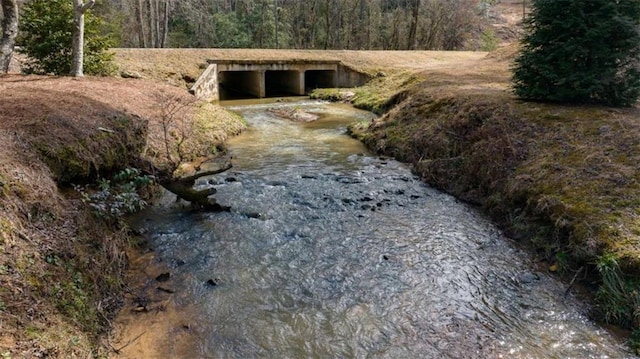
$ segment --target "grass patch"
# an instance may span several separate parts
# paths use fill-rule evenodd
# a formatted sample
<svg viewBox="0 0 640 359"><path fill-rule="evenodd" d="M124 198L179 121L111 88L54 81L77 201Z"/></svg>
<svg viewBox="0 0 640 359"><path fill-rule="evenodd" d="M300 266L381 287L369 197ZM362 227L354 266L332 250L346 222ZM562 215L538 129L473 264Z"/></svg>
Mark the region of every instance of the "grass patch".
<svg viewBox="0 0 640 359"><path fill-rule="evenodd" d="M316 89L310 95L311 98L322 99L337 102L348 102L361 109L367 110L380 115L391 108L401 99L403 92L407 90L421 81L421 77L414 72L406 71L394 71L388 75L382 73L366 84L360 87L349 89Z"/></svg>
<svg viewBox="0 0 640 359"><path fill-rule="evenodd" d="M358 123L350 126L350 132L375 151L414 164L414 170L429 183L466 201L480 205L509 235L527 242L558 271L569 274L584 266L592 279L599 283L596 298L596 313L602 320L629 328L640 328L640 302L638 293L640 270L640 172L636 169L640 160L640 112L639 108L617 109L588 106L567 106L520 102L510 96L508 92L488 90L480 75L461 78L457 86L443 77L434 76L417 85L410 81L408 90L392 79L388 88L383 81L360 90L374 92L368 96L356 95L369 100L373 108L390 108L383 116L369 124Z"/></svg>

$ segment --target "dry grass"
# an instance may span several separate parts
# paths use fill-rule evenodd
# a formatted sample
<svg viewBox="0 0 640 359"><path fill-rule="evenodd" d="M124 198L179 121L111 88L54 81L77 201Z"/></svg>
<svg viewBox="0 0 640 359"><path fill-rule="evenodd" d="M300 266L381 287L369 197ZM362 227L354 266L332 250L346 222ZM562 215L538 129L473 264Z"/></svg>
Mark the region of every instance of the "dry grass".
<svg viewBox="0 0 640 359"><path fill-rule="evenodd" d="M194 103L187 91L150 81L103 78L87 78L81 79L11 75L0 78L0 170L0 355L15 357L57 357L62 358L87 357L100 352L97 335L110 328L109 320L119 306L129 238L127 233L109 226L92 216L67 184L91 180L132 165L141 154L161 165L163 141L159 133L159 113L163 105L158 94L168 94L189 103L179 115L182 122L201 130L203 134L193 135L189 150L193 157L207 154L230 134L239 132L244 125L215 105Z"/></svg>
<svg viewBox="0 0 640 359"><path fill-rule="evenodd" d="M414 164L417 172L433 185L471 202L480 204L514 237L528 239L547 261L571 274L581 266L588 267L591 280L597 281L604 265L616 271L615 279L621 281L607 287L624 288L615 296L599 291L599 308L603 318L640 329L637 284L640 280L640 167L640 106L623 109L521 102L510 93L508 71L511 60L517 51L517 45L510 45L462 68L448 67L423 70L419 84L405 86L401 80L392 76L376 79L376 83L351 90L337 90L327 96L351 91L356 94L350 100L364 108L390 110L374 123L354 126L353 131L373 149ZM403 77L414 84L416 74Z"/></svg>
<svg viewBox="0 0 640 359"><path fill-rule="evenodd" d="M143 78L160 80L178 86L189 87L200 75L206 66L207 60L230 60L237 59L263 61L268 60L321 60L340 61L346 65L358 70L374 74L378 71L421 71L427 69L456 66L460 68L485 56L487 53L477 52L412 51L380 51L296 50L240 49L114 49L118 66L120 71L138 72Z"/></svg>

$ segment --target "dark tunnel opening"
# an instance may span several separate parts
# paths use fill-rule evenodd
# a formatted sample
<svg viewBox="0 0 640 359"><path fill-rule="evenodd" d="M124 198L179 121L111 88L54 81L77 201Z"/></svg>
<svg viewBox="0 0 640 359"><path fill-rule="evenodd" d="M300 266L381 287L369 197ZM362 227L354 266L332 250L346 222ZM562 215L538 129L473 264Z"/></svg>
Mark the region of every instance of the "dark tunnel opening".
<svg viewBox="0 0 640 359"><path fill-rule="evenodd" d="M262 97L260 86L261 78L260 72L254 71L227 71L218 73L218 82L219 96L220 100L242 99L249 98L258 98Z"/></svg>
<svg viewBox="0 0 640 359"><path fill-rule="evenodd" d="M304 88L300 88L304 85L301 82L301 72L293 70L289 70L287 71L265 71L265 83L266 97L291 96L297 96L304 95Z"/></svg>
<svg viewBox="0 0 640 359"><path fill-rule="evenodd" d="M222 71L218 73L218 82L219 100L225 100L255 98L289 96L302 96L317 88L332 88L336 87L337 77L335 70L308 70L304 71L296 70L268 70L266 71Z"/></svg>
<svg viewBox="0 0 640 359"><path fill-rule="evenodd" d="M319 88L333 88L337 87L336 80L336 71L332 70L307 70L305 73L305 93L308 93L313 90Z"/></svg>

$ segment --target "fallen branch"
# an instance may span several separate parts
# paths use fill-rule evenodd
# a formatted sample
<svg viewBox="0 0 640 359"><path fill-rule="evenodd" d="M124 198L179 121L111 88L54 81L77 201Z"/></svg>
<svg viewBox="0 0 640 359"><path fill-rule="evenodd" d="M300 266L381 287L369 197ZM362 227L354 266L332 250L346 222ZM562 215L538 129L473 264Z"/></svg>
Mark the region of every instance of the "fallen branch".
<svg viewBox="0 0 640 359"><path fill-rule="evenodd" d="M217 192L215 188L207 188L198 190L193 187L197 179L207 176L218 174L227 171L233 167L230 158L216 158L216 163L218 167L196 172L187 176L174 176L175 169L162 169L157 167L150 161L145 159L141 159L140 167L142 171L151 174L155 176L158 183L167 190L175 194L181 199L191 202L194 205L204 209L216 211L225 211L230 208L222 206L209 197Z"/></svg>
<svg viewBox="0 0 640 359"><path fill-rule="evenodd" d="M583 271L584 267L580 267L578 271L576 272L565 291L564 296L565 297L569 294L570 290L575 282L579 274Z"/></svg>
<svg viewBox="0 0 640 359"><path fill-rule="evenodd" d="M121 353L122 350L136 341L146 333L146 332L147 331L143 332L134 338L130 340L122 346L118 348L117 348L109 341L107 342L109 346L110 346L114 353L118 354L122 354Z"/></svg>

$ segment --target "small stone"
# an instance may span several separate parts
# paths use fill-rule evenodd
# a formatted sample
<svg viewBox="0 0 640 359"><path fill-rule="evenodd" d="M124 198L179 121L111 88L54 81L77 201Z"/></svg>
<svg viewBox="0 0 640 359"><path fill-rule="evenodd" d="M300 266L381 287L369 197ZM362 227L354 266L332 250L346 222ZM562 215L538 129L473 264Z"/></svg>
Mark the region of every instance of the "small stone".
<svg viewBox="0 0 640 359"><path fill-rule="evenodd" d="M284 187L288 186L287 185L287 182L281 181L271 181L267 183L267 185L275 187L279 186Z"/></svg>
<svg viewBox="0 0 640 359"><path fill-rule="evenodd" d="M608 134L610 132L611 128L612 127L608 126L604 125L606 126L600 126L598 130L600 135Z"/></svg>
<svg viewBox="0 0 640 359"><path fill-rule="evenodd" d="M531 283L536 280L539 280L540 278L537 274L529 272L525 272L525 273L520 274L518 279L520 283L524 283L526 284Z"/></svg>
<svg viewBox="0 0 640 359"><path fill-rule="evenodd" d="M229 177L225 179L225 182L232 183L232 182L236 182L238 181L237 178L233 177Z"/></svg>
<svg viewBox="0 0 640 359"><path fill-rule="evenodd" d="M126 78L141 79L142 77L142 75L138 72L125 70L120 73L120 75L122 78Z"/></svg>
<svg viewBox="0 0 640 359"><path fill-rule="evenodd" d="M248 213L246 214L248 218L259 219L263 218L265 216L261 213L257 212L251 212L253 213Z"/></svg>
<svg viewBox="0 0 640 359"><path fill-rule="evenodd" d="M213 287L218 286L221 282L220 278L214 278L206 281L206 284L209 286Z"/></svg>
<svg viewBox="0 0 640 359"><path fill-rule="evenodd" d="M156 281L161 282L165 282L169 280L171 275L170 274L169 272L166 272L159 275L155 278Z"/></svg>
<svg viewBox="0 0 640 359"><path fill-rule="evenodd" d="M176 259L174 262L175 266L178 267L185 265L186 263L185 261L180 259Z"/></svg>

